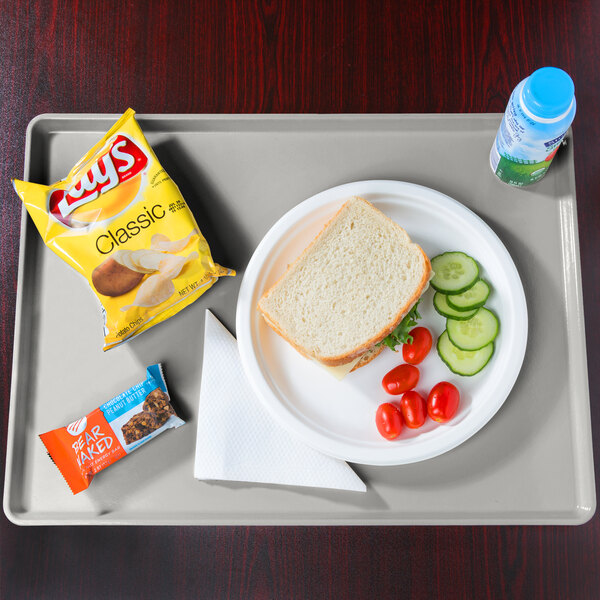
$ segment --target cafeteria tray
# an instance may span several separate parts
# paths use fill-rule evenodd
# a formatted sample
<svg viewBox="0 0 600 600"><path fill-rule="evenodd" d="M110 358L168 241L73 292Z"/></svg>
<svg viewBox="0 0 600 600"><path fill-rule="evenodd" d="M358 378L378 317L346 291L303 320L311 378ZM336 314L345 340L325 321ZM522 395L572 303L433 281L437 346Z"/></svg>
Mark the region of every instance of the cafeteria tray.
<svg viewBox="0 0 600 600"><path fill-rule="evenodd" d="M44 246L24 210L22 223L4 503L7 518L18 524L190 525L577 524L588 521L596 510L572 139L560 150L546 178L533 186L519 190L501 183L490 170L488 154L502 115L496 114L414 115L138 115L138 120L162 164L181 189L211 247L216 261L239 270L236 278L224 278L190 307L135 339L103 354L102 319L98 305L85 280ZM248 259L272 224L295 205L318 192L342 183L370 179L400 180L424 185L453 197L484 219L508 248L523 281L530 317L525 361L514 388L496 416L472 438L450 452L423 462L395 467L353 466L368 487L367 493L243 483L199 482L192 477L202 364L204 313L207 307L234 333L237 293ZM165 434L96 476L89 489L73 497L45 451L38 434L71 422L143 378L145 366L162 361L171 393L188 425ZM48 114L35 117L27 131L24 178L46 184L61 178L111 126L119 115Z"/></svg>

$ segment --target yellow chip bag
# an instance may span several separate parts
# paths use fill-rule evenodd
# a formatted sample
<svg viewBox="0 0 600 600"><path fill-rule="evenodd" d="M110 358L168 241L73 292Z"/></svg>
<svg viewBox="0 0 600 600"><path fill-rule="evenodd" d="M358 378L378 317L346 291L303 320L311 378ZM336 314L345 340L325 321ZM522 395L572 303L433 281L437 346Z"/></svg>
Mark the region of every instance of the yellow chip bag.
<svg viewBox="0 0 600 600"><path fill-rule="evenodd" d="M234 271L214 263L209 247L178 188L161 166L135 119L135 112L129 108L109 131L73 168L66 178L48 186L13 179L13 185L47 246L85 277L97 295L103 308L105 341L104 350L110 349L172 316L194 301L211 287L221 275L235 275Z"/></svg>

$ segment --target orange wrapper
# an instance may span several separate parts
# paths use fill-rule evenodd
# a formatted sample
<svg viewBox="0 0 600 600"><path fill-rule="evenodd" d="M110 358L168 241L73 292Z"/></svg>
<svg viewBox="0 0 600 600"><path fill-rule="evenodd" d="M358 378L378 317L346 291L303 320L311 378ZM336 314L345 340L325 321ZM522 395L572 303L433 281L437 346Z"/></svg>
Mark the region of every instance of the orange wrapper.
<svg viewBox="0 0 600 600"><path fill-rule="evenodd" d="M65 426L40 435L49 455L58 468L73 493L77 494L87 488L97 473L125 456L167 429L181 426L185 423L176 414L170 402L166 385L161 366L157 364L147 368L147 379L141 382L97 408L87 415Z"/></svg>

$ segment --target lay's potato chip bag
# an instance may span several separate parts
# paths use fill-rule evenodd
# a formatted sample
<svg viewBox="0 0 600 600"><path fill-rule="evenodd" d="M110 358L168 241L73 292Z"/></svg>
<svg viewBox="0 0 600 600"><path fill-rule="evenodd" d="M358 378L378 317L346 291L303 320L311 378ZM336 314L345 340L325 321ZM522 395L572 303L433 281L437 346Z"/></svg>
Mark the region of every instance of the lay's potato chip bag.
<svg viewBox="0 0 600 600"><path fill-rule="evenodd" d="M170 317L194 301L214 284L221 275L236 275L234 271L214 263L209 247L178 188L161 166L135 119L133 109L128 109L109 131L73 168L66 178L48 186L13 179L13 184L47 246L86 278L100 300L104 316L105 350L110 349Z"/></svg>

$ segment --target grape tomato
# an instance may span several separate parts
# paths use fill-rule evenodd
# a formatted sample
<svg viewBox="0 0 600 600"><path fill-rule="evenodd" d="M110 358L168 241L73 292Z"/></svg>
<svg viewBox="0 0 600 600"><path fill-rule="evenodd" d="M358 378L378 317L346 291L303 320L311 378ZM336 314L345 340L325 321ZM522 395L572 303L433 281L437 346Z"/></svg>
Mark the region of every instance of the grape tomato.
<svg viewBox="0 0 600 600"><path fill-rule="evenodd" d="M413 339L412 343L404 343L402 347L402 353L404 361L409 364L415 365L421 363L428 354L431 349L433 342L432 336L429 330L424 327L417 327L412 329L409 334Z"/></svg>
<svg viewBox="0 0 600 600"><path fill-rule="evenodd" d="M402 414L398 407L391 403L383 403L378 408L376 414L376 425L379 432L383 437L389 440L393 440L399 436L402 430L403 423Z"/></svg>
<svg viewBox="0 0 600 600"><path fill-rule="evenodd" d="M404 393L399 403L405 424L410 428L415 429L421 427L425 422L427 415L427 406L425 400L420 394L415 391L409 391Z"/></svg>
<svg viewBox="0 0 600 600"><path fill-rule="evenodd" d="M409 364L401 364L388 372L382 379L382 386L387 393L393 395L399 395L414 388L417 384L420 376L420 372L418 368Z"/></svg>
<svg viewBox="0 0 600 600"><path fill-rule="evenodd" d="M427 411L430 417L437 422L444 423L452 419L457 412L460 400L460 394L457 388L449 382L444 381L435 385L430 392L427 399Z"/></svg>

